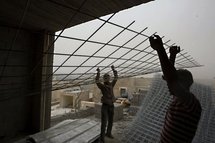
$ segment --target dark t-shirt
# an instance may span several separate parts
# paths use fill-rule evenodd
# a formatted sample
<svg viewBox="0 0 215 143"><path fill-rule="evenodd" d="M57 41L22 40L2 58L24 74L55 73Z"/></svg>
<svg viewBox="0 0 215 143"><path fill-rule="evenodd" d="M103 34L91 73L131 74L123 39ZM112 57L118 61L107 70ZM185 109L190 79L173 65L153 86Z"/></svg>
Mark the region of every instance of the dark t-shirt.
<svg viewBox="0 0 215 143"><path fill-rule="evenodd" d="M109 105L113 105L113 104L115 101L115 97L113 92L113 88L116 82L116 80L111 81L113 82L107 82L103 84L99 82L98 84L97 82L98 89L99 87L103 95L101 99L101 102Z"/></svg>
<svg viewBox="0 0 215 143"><path fill-rule="evenodd" d="M103 96L102 95L101 102L109 105L113 105L113 104L115 101L115 97L113 91L113 89L116 83L118 78L117 72L118 71L114 70L114 78L112 82L106 82L102 83L99 81L100 75L100 73L97 73L97 75L95 79L96 81L96 83L98 87L101 91Z"/></svg>

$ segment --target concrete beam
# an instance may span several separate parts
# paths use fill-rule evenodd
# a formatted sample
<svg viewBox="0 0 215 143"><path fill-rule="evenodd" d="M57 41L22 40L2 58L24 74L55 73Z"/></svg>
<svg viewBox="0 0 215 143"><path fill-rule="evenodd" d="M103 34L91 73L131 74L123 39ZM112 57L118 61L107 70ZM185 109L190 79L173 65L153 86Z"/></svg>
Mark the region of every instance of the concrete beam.
<svg viewBox="0 0 215 143"><path fill-rule="evenodd" d="M55 32L63 29L68 22L66 28L74 26L91 20L96 19L96 17L100 17L126 9L138 5L151 1L153 0L94 0L38 0L23 0L21 1L8 0L4 1L1 1L0 9L1 25L19 27L22 20L22 27L33 30L41 30L46 29L46 30ZM80 11L76 15L78 8ZM72 17L72 19L69 23L69 21Z"/></svg>

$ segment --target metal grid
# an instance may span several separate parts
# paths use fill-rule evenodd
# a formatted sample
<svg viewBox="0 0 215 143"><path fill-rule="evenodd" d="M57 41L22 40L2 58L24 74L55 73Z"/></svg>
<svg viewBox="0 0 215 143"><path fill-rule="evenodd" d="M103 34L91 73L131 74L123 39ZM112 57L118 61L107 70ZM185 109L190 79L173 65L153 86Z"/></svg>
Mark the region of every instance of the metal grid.
<svg viewBox="0 0 215 143"><path fill-rule="evenodd" d="M68 36L61 36L59 37L65 40L67 39L71 40L69 44L73 46L68 47L69 54L56 52L58 48L57 46L54 54L55 60L53 67L54 67L53 75L57 78L53 85L53 90L61 89L73 86L82 85L87 84L94 83L94 77L96 72L96 68L99 67L101 70L102 74L106 73L111 71L110 66L114 64L119 73L120 78L137 76L160 71L160 66L156 52L150 48L148 40L149 36L156 33L151 33L148 37L144 32L146 33L147 27L142 30L138 32L133 30L130 28L134 23L134 21L124 27L111 24L113 22L108 22L114 16L112 15L105 21L101 21L103 22L89 37L83 38L79 38ZM194 67L200 66L192 57L182 50L182 51L176 60L176 64L177 68ZM173 45L175 44L168 44L170 40L164 41L166 50L168 50L169 46ZM108 35L106 35L107 30L114 31ZM102 35L104 39L96 39L100 36L97 35ZM80 28L80 32L82 32L81 27ZM64 59L61 61L59 60Z"/></svg>
<svg viewBox="0 0 215 143"><path fill-rule="evenodd" d="M47 86L46 88L51 87L46 82L53 77L52 90L64 89L70 87L84 85L94 83L94 77L98 66L101 70L102 74L110 72L110 66L114 64L119 74L119 78L131 77L157 72L161 70L156 52L150 48L148 40L149 36L157 33L147 33L147 27L139 31L133 29L134 21L124 26L123 26L110 20L116 15L113 14L107 18L100 18L81 11L82 6L85 4L86 0L83 1L79 9L75 9L51 0L48 0L52 3L56 4L56 6L61 6L69 9L75 11L75 12L64 26L63 30L57 34L48 34L56 37L55 40L48 46L48 50L43 53L43 57L52 54L54 57L54 65L43 65L43 67L53 67L53 73L48 75L43 75L45 80L41 83ZM12 78L16 78L17 80L13 82L13 86L9 88L2 88L0 92L4 92L14 90L14 89L19 90L21 85L23 85L23 80L20 83L19 79L27 79L33 75L33 74L39 66L43 58L39 60L33 69L28 75L12 74L5 73L6 69L14 68L22 70L27 68L27 65L8 64L9 57L14 54L20 53L24 55L25 51L15 50L13 47L19 34L20 30L29 6L28 1L24 10L22 18L13 43L9 49L0 49L0 50L8 53L1 66L1 73L0 77L9 79ZM88 28L92 30L89 36L76 37L64 34L67 26L74 18L79 13L96 19L94 28L90 27ZM177 68L186 68L202 66L194 60L188 53L183 50L182 51L176 60L176 64ZM58 40L63 42L69 41L70 46L60 47L57 46ZM166 51L172 44L168 44L171 40L164 40ZM80 25L76 30L80 33L85 33ZM52 48L53 48L55 44L55 53L50 52ZM1 79L1 85L7 85L12 83L2 83ZM63 51L58 49L64 49ZM24 81L25 84L28 81Z"/></svg>
<svg viewBox="0 0 215 143"><path fill-rule="evenodd" d="M122 142L125 143L155 143L159 142L160 138L160 134L164 123L165 117L166 112L169 105L172 100L171 96L169 94L168 89L164 80L162 80L158 74L154 79L150 88L146 96L143 101L141 106L135 118L132 122L127 128L124 132ZM215 117L214 98L214 91L211 87L195 83L192 86L191 90L196 96L199 100L201 104L202 108L202 112L197 131L195 136L192 142L195 143L211 143L215 142L215 132L214 130L215 126L214 121Z"/></svg>

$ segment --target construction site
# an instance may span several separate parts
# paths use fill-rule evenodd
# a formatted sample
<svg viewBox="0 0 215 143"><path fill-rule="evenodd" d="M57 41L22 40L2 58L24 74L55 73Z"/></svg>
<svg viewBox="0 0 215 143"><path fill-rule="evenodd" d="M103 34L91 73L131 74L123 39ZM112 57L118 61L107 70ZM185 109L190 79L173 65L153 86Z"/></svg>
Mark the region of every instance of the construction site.
<svg viewBox="0 0 215 143"><path fill-rule="evenodd" d="M157 33L156 31L147 31L149 27L144 27L140 30L134 29L135 21L128 20L130 23L122 25L117 23L117 14L124 10L140 5L146 5L153 0L134 0L130 1L124 0L82 0L78 1L72 0L30 0L16 1L9 0L5 1L1 1L0 48L0 124L0 143L98 143L100 135L101 117L101 104L102 93L95 83L96 69L100 67L101 75L109 72L112 80L113 76L110 68L113 64L118 72L118 79L113 91L116 98L114 105L113 139L106 138L106 143L155 143L159 142L161 130L163 126L167 109L172 99L165 82L162 78L160 63L156 51L150 48L149 37ZM192 143L215 143L215 80L213 79L211 85L206 85L196 81L192 86L191 90L197 97L201 104L202 108L201 118L198 125L198 129ZM176 69L201 67L202 65L192 57L191 53L187 52L184 48L177 56L175 63ZM162 36L164 47L168 54L169 48L176 44ZM68 29L74 27L73 34L69 35ZM145 76L152 74L152 76Z"/></svg>

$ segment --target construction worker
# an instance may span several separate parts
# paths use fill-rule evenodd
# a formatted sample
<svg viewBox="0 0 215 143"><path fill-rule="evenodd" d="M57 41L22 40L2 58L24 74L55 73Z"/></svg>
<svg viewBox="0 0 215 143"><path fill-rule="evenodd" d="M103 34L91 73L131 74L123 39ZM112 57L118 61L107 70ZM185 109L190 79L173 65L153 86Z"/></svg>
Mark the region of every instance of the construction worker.
<svg viewBox="0 0 215 143"><path fill-rule="evenodd" d="M101 91L103 96L102 96L101 100L102 104L101 111L101 129L100 138L100 142L103 143L105 142L105 135L110 138L114 138L111 132L112 131L114 112L114 107L115 97L113 91L114 85L116 84L118 77L117 72L114 67L115 66L111 66L112 72L113 70L114 77L111 83L110 80L110 75L107 73L103 75L103 79L104 81L102 84L99 79L100 77L100 70L101 69L97 68L97 74L95 79L98 87ZM106 125L107 127L107 133L106 130ZM108 121L108 126L107 124Z"/></svg>

